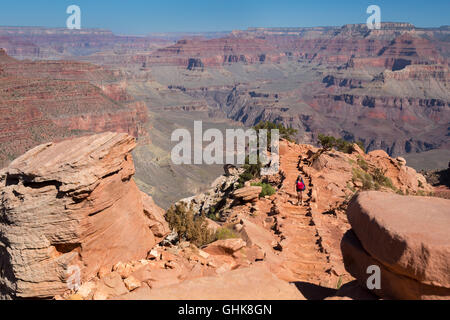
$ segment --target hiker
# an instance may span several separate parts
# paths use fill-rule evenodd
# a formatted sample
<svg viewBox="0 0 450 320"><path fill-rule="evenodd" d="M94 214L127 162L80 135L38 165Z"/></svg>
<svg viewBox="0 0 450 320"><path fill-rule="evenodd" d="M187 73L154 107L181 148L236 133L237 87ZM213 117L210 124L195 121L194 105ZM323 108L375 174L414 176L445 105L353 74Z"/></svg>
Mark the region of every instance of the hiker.
<svg viewBox="0 0 450 320"><path fill-rule="evenodd" d="M303 191L305 191L306 187L306 186L301 176L299 175L297 179L295 184L296 188L297 195L298 201L297 205L300 205L300 201L302 206L303 204Z"/></svg>

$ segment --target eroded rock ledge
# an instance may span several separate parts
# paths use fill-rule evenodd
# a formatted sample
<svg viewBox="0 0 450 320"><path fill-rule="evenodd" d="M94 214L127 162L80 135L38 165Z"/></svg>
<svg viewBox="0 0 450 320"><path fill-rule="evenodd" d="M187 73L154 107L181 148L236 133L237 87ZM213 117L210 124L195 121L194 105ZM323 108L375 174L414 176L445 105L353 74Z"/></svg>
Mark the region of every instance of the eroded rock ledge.
<svg viewBox="0 0 450 320"><path fill-rule="evenodd" d="M104 133L96 135L38 146L17 159L0 172L0 296L8 298L47 298L60 294L67 290L67 279L74 266L79 266L81 281L86 281L95 276L101 268L110 268L119 261L144 259L156 243L154 229L159 240L168 229L164 221L151 221L161 216L159 212L151 213L153 205L147 205L145 213L142 195L132 178L135 172L131 152L136 144L134 138L126 134L112 133Z"/></svg>

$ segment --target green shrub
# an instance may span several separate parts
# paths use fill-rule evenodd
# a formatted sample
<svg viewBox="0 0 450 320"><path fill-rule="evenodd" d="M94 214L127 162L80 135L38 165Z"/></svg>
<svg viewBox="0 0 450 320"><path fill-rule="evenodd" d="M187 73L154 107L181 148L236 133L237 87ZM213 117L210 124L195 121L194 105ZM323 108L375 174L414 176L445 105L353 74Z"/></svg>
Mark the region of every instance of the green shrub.
<svg viewBox="0 0 450 320"><path fill-rule="evenodd" d="M212 207L209 209L208 218L214 221L218 221L219 219L219 215L220 214L216 213L216 207Z"/></svg>
<svg viewBox="0 0 450 320"><path fill-rule="evenodd" d="M292 128L287 128L280 124L276 124L272 122L259 122L254 128L258 134L261 129L267 130L267 148L270 152L271 142L271 129L278 129L280 134L281 139L282 138L293 142L293 137L298 131ZM238 188L242 188L245 184L245 182L258 178L260 178L260 173L263 166L259 158L256 164L249 164L249 156L247 156L243 167L246 171L240 175ZM259 139L258 141L258 147L259 145Z"/></svg>
<svg viewBox="0 0 450 320"><path fill-rule="evenodd" d="M268 130L267 134L268 134L267 140L268 144L269 145L270 145L271 139L271 130L275 129L279 129L280 138L293 142L295 142L294 138L295 136L298 132L298 130L291 128L287 128L282 125L267 121L268 122L261 122L256 125L253 129L255 129L259 134L259 130L264 129Z"/></svg>
<svg viewBox="0 0 450 320"><path fill-rule="evenodd" d="M243 174L245 178L250 178L246 181L248 181L254 178L260 177L261 169L262 169L262 165L258 160L258 163L256 164L246 164L243 166L245 170L244 174Z"/></svg>
<svg viewBox="0 0 450 320"><path fill-rule="evenodd" d="M375 181L382 186L389 187L387 188L395 189L395 187L394 187L391 179L385 176L385 174L387 170L383 170L379 168L375 168L374 173L373 171L372 176L374 180Z"/></svg>
<svg viewBox="0 0 450 320"><path fill-rule="evenodd" d="M398 191L393 184L391 179L385 176L386 171L379 168L376 168L370 173L364 171L359 168L353 168L352 172L353 176L352 178L353 182L358 181L358 180L362 182L362 190L380 190L382 186L389 188L395 191Z"/></svg>
<svg viewBox="0 0 450 320"><path fill-rule="evenodd" d="M234 231L228 227L221 227L223 228L219 228L216 233L216 239L219 240L223 240L230 239L239 238L239 235Z"/></svg>
<svg viewBox="0 0 450 320"><path fill-rule="evenodd" d="M318 142L322 147L322 148L326 150L330 150L336 146L336 138L332 136L328 136L321 134L319 134L318 137Z"/></svg>
<svg viewBox="0 0 450 320"><path fill-rule="evenodd" d="M219 220L219 216L217 214L213 213L209 213L208 216L209 219L214 221L218 221Z"/></svg>
<svg viewBox="0 0 450 320"><path fill-rule="evenodd" d="M353 143L348 142L340 138L336 140L336 148L337 150L345 153L350 154L355 150L353 146Z"/></svg>
<svg viewBox="0 0 450 320"><path fill-rule="evenodd" d="M179 204L171 207L166 213L166 219L168 222L171 229L178 233L179 237L191 242L199 247L215 241L216 237L215 233L209 229L205 217L200 215L195 215L192 210L187 208L185 204Z"/></svg>
<svg viewBox="0 0 450 320"><path fill-rule="evenodd" d="M245 182L249 181L255 178L255 176L249 172L247 171L246 171L240 175L238 181L238 187L236 188L243 188L245 184Z"/></svg>
<svg viewBox="0 0 450 320"><path fill-rule="evenodd" d="M257 164L249 164L249 158L247 155L246 159L246 163L243 167L245 170L240 176L238 180L238 188L240 188L244 187L245 183L246 182L260 177L260 173L262 168L262 165L259 159Z"/></svg>
<svg viewBox="0 0 450 320"><path fill-rule="evenodd" d="M352 186L348 181L347 183L347 189L348 189L354 193L356 192L356 188L355 190L354 186Z"/></svg>
<svg viewBox="0 0 450 320"><path fill-rule="evenodd" d="M353 179L353 182L357 181L361 181L362 183L362 189L365 190L372 190L376 188L372 177L369 173L365 172L358 168L353 168L352 172L353 176L352 181Z"/></svg>
<svg viewBox="0 0 450 320"><path fill-rule="evenodd" d="M354 142L362 149L360 150L365 151L365 146L364 142L360 141L356 141L358 142Z"/></svg>
<svg viewBox="0 0 450 320"><path fill-rule="evenodd" d="M362 169L367 172L369 170L369 166L367 162L361 157L359 155L357 162L357 163L361 169Z"/></svg>
<svg viewBox="0 0 450 320"><path fill-rule="evenodd" d="M254 186L258 186L262 187L262 190L259 197L262 198L266 196L271 196L276 193L276 190L271 185L266 183L259 182L257 183L253 183L250 185Z"/></svg>
<svg viewBox="0 0 450 320"><path fill-rule="evenodd" d="M355 149L353 145L355 143L359 146L360 146L363 151L365 150L364 143L360 141L356 142L349 142L341 138L336 138L332 136L322 135L324 134L319 134L318 137L318 144L322 146L322 148L326 151L328 151L334 148L339 151L349 154L354 153Z"/></svg>
<svg viewBox="0 0 450 320"><path fill-rule="evenodd" d="M338 290L342 287L343 281L342 275L341 275L338 280L336 285L336 289Z"/></svg>
<svg viewBox="0 0 450 320"><path fill-rule="evenodd" d="M427 196L426 192L422 190L418 190L417 192L417 196Z"/></svg>
<svg viewBox="0 0 450 320"><path fill-rule="evenodd" d="M373 181L371 180L373 179L363 179L363 185L362 189L365 190L371 190L376 189L376 187Z"/></svg>

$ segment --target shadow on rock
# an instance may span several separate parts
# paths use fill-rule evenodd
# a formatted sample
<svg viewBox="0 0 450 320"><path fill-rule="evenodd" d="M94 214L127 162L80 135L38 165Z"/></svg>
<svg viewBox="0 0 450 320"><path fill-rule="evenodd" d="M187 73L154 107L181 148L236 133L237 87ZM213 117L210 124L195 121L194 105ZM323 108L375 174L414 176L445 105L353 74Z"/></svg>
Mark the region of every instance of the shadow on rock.
<svg viewBox="0 0 450 320"><path fill-rule="evenodd" d="M337 290L335 289L324 287L310 283L304 282L294 282L294 283L297 288L301 293L307 300L324 300L324 299L329 297L336 296Z"/></svg>

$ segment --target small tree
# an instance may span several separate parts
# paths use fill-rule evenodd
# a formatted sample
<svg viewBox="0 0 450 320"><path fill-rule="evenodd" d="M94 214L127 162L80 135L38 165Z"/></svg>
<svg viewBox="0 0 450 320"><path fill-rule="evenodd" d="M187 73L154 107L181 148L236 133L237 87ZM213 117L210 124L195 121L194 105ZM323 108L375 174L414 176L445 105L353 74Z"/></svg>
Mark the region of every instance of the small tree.
<svg viewBox="0 0 450 320"><path fill-rule="evenodd" d="M188 208L184 203L172 206L166 213L166 219L168 222L171 229L178 233L179 237L191 242L198 246L203 246L216 240L215 232L210 231L204 215L195 215L192 209Z"/></svg>
<svg viewBox="0 0 450 320"><path fill-rule="evenodd" d="M267 130L267 147L268 151L270 151L272 139L271 134L271 130L279 129L280 137L289 141L294 141L294 137L298 131L292 128L287 128L282 125L267 121L268 122L261 122L252 128L257 132L258 136L258 147L259 145L259 130ZM247 155L245 163L243 167L245 169L244 173L240 175L238 188L242 188L246 182L251 180L260 178L261 176L260 172L263 166L258 155L258 160L256 164L249 164L249 158Z"/></svg>
<svg viewBox="0 0 450 320"><path fill-rule="evenodd" d="M363 142L359 141L360 142L349 142L341 138L336 138L332 136L327 136L319 133L318 138L318 144L322 145L323 152L329 151L333 149L334 148L339 151L349 154L353 153L355 150L354 145L355 143L363 150L365 149L364 144Z"/></svg>
<svg viewBox="0 0 450 320"><path fill-rule="evenodd" d="M254 126L254 128L259 134L259 130L263 129L268 130L268 138L267 136L268 145L270 145L271 139L271 130L275 130L278 129L281 138L292 142L295 142L295 136L298 132L298 130L291 128L292 127L287 128L280 124L275 123L267 121L268 122L261 122Z"/></svg>
<svg viewBox="0 0 450 320"><path fill-rule="evenodd" d="M336 138L332 136L328 136L321 134L319 134L318 137L318 142L322 147L324 151L329 151L335 147L336 145Z"/></svg>

